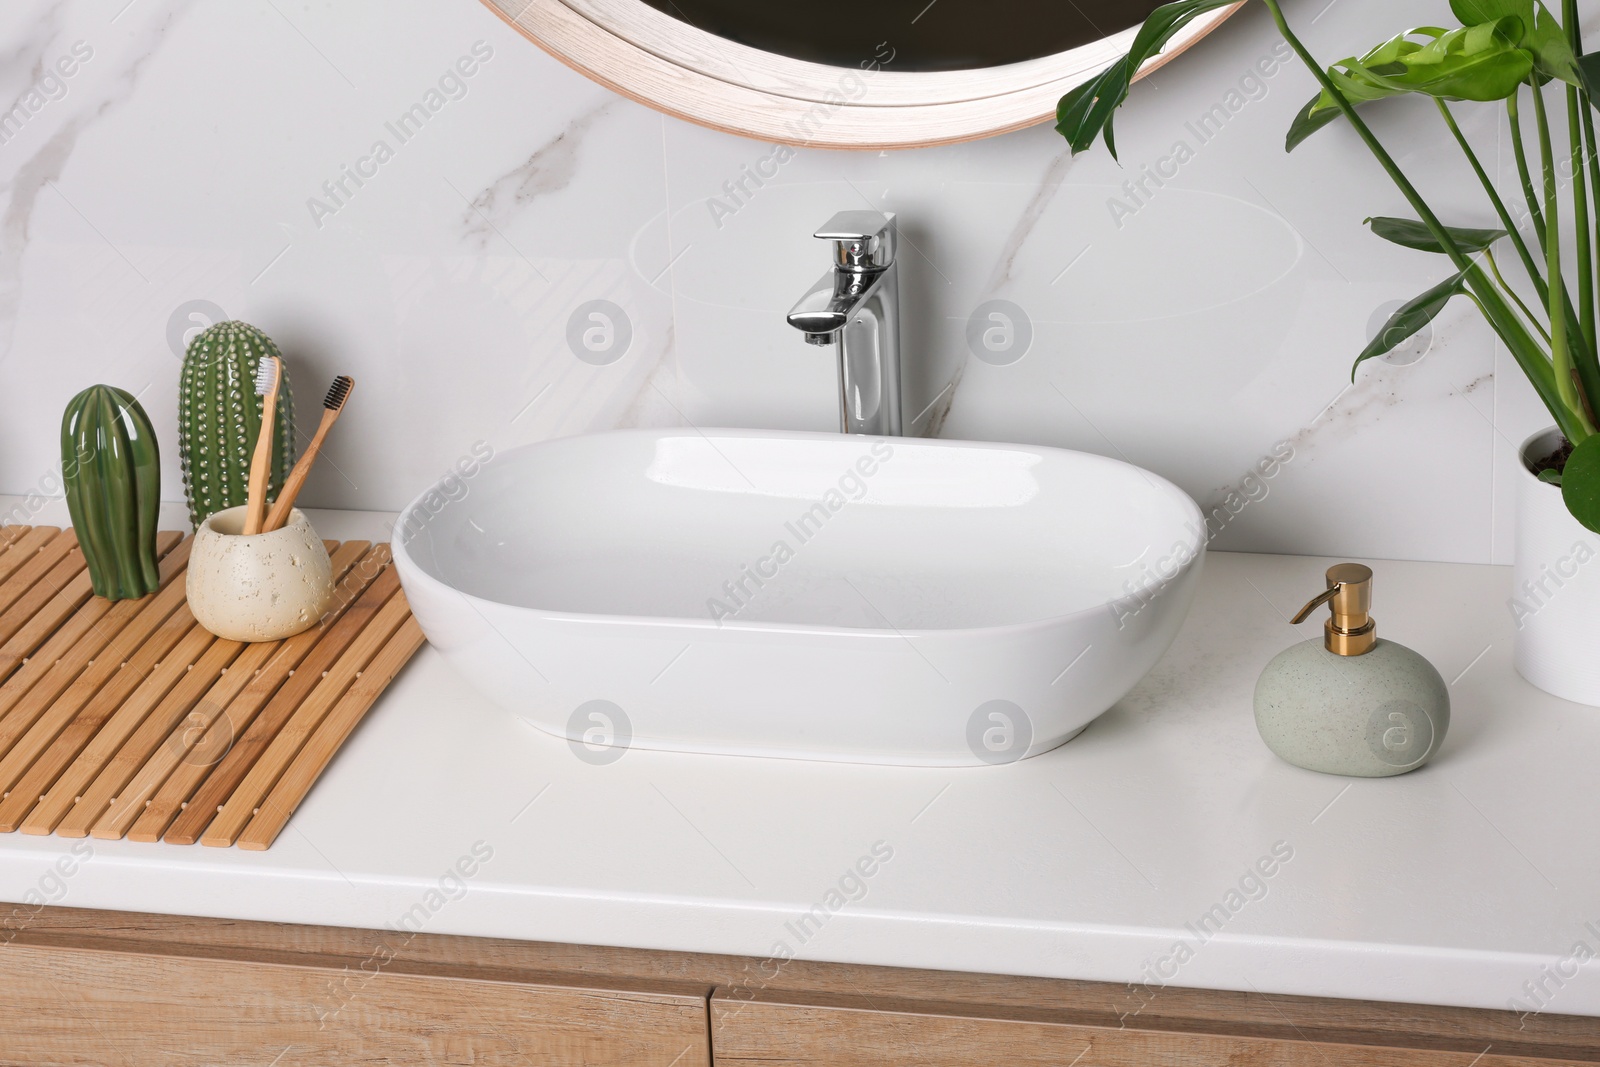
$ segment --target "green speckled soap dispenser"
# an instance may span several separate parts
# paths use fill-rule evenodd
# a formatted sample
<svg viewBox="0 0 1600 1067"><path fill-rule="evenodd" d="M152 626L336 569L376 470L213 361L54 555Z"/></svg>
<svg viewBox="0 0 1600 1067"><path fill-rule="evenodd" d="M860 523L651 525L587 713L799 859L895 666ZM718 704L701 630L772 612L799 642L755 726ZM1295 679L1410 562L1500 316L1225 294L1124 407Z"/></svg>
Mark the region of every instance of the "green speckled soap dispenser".
<svg viewBox="0 0 1600 1067"><path fill-rule="evenodd" d="M1327 590L1309 602L1292 621L1297 625L1322 603L1331 606L1323 640L1300 643L1279 654L1265 668L1254 691L1256 726L1268 747L1285 761L1317 772L1366 777L1399 775L1422 766L1441 746L1449 724L1449 692L1440 675L1423 656L1399 644L1378 638L1370 613L1373 572L1367 567L1346 562L1326 571Z"/></svg>

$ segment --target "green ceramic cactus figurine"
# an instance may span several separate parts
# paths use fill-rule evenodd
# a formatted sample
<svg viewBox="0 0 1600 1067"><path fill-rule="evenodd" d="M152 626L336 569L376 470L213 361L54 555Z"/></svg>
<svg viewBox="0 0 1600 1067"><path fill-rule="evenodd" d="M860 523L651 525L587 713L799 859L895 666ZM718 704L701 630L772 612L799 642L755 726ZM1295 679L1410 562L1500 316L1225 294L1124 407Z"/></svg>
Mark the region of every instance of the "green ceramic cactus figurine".
<svg viewBox="0 0 1600 1067"><path fill-rule="evenodd" d="M178 420L180 458L192 522L196 528L212 513L247 503L249 471L261 421L263 398L255 394L254 381L261 356L281 356L274 342L259 329L237 320L216 323L194 337L188 347L181 374ZM284 363L274 431L275 438L266 501L274 501L294 460L295 438L288 366Z"/></svg>
<svg viewBox="0 0 1600 1067"><path fill-rule="evenodd" d="M159 449L148 415L130 393L107 385L95 385L74 396L64 412L61 431L63 478L71 521L87 564L94 594L111 600L136 599L158 590L160 579L155 545L159 502Z"/></svg>

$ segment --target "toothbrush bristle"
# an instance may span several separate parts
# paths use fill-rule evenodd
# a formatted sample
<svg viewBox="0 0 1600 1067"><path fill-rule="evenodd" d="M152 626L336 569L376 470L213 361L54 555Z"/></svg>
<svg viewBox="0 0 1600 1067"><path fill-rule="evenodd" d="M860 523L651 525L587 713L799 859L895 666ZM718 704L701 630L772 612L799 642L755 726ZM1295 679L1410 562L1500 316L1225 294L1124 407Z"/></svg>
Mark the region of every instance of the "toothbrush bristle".
<svg viewBox="0 0 1600 1067"><path fill-rule="evenodd" d="M255 391L257 395L265 396L271 392L277 381L279 372L279 361L274 357L264 357L259 361L255 382Z"/></svg>
<svg viewBox="0 0 1600 1067"><path fill-rule="evenodd" d="M324 406L326 410L336 411L340 410L347 400L354 383L352 377L340 375L335 378L324 400Z"/></svg>

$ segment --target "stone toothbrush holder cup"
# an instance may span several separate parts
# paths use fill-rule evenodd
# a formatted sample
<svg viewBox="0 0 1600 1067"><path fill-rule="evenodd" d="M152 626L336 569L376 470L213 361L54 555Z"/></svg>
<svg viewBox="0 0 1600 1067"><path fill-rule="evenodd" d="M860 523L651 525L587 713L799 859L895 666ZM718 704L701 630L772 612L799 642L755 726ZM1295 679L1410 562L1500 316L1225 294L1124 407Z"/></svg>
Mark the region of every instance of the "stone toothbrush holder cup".
<svg viewBox="0 0 1600 1067"><path fill-rule="evenodd" d="M214 513L202 522L194 537L187 568L186 591L190 611L202 627L221 638L244 642L276 641L298 634L316 625L333 601L332 565L325 547L303 513L295 508L282 528L260 534L242 535L248 506L239 506Z"/></svg>

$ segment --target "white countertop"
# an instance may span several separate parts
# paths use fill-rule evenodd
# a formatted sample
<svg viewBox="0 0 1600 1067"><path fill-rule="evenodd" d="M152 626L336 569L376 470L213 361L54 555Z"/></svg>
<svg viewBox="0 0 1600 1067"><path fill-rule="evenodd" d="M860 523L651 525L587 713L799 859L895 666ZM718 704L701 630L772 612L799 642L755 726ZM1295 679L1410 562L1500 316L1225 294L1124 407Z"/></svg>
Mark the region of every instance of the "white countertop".
<svg viewBox="0 0 1600 1067"><path fill-rule="evenodd" d="M806 959L1499 1008L1569 959L1578 943L1600 955L1600 711L1551 698L1522 681L1511 666L1510 568L1377 562L1374 611L1382 634L1428 655L1451 686L1454 716L1446 743L1430 766L1396 779L1351 781L1298 770L1272 757L1255 733L1250 697L1258 671L1283 646L1319 635L1315 623L1292 629L1284 618L1321 587L1327 559L1212 553L1190 619L1169 654L1129 697L1065 747L1011 766L949 771L632 752L598 767L477 696L427 647L379 701L269 852L0 835L0 898L16 902L35 892L68 906L361 927L393 925L409 912L426 931L755 956L794 952ZM1549 1012L1600 1015L1600 965L1591 959L1544 1000ZM383 516L325 513L317 522L325 537L381 535ZM1290 857L1248 894L1228 895L1273 848ZM442 875L475 847L493 853L462 886ZM876 846L893 854L857 884L846 873ZM49 868L73 847L93 853L59 882ZM1204 941L1189 927L1219 903L1227 919ZM808 929L798 921L816 905L827 919ZM842 881L859 899L828 895Z"/></svg>

